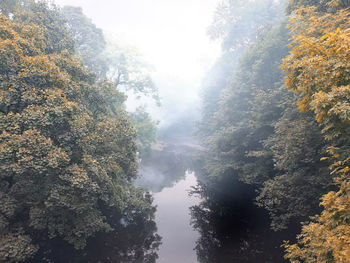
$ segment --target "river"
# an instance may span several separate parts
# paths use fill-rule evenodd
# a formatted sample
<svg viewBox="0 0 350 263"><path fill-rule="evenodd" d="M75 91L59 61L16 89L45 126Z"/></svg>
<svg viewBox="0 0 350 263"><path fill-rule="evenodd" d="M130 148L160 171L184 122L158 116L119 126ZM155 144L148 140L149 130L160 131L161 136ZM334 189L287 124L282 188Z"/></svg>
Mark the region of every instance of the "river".
<svg viewBox="0 0 350 263"><path fill-rule="evenodd" d="M157 225L158 233L162 238L162 243L159 248L157 263L198 263L195 247L200 235L191 225L191 219L190 208L199 204L201 200L197 195L189 195L189 191L198 184L196 174L189 170L190 164L190 155L196 151L192 146L184 145L182 139L182 144L178 143L166 143L166 146L158 150L153 150L151 156L142 161L140 172L142 177L135 184L145 187L150 190L154 199L153 203L156 207L155 221Z"/></svg>
<svg viewBox="0 0 350 263"><path fill-rule="evenodd" d="M159 247L157 263L225 263L229 262L252 263L260 263L264 262L275 263L285 262L283 258L283 251L280 247L285 237L291 238L285 231L275 232L270 229L270 221L269 216L265 210L256 206L255 202L256 192L256 187L242 183L232 174L227 174L217 178L209 178L205 171L205 161L200 155L197 148L187 144L181 146L173 144L167 147L153 151L151 158L143 161L140 171L142 176L136 184L147 188L153 194L153 203L156 207L155 221L157 226L157 232L162 238L162 243ZM194 194L190 195L190 189Z"/></svg>
<svg viewBox="0 0 350 263"><path fill-rule="evenodd" d="M194 230L190 225L191 218L190 215L190 207L198 204L200 200L195 196L189 196L188 191L193 186L197 185L197 180L194 173L186 172L185 179L178 182L171 187L164 188L161 192L154 194L154 204L157 206L156 221L158 228L158 234L162 236L162 244L158 253L159 257L157 262L162 263L197 263L196 254L194 250L196 241L198 240L199 236L198 232Z"/></svg>

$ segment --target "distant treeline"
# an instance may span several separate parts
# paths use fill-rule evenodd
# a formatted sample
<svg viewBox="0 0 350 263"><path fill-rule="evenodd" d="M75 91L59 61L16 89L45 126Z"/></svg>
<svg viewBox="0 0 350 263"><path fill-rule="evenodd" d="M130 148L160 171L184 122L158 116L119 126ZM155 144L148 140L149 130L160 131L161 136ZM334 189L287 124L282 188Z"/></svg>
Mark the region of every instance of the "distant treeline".
<svg viewBox="0 0 350 263"><path fill-rule="evenodd" d="M262 0L249 1L239 0L222 0L217 8L214 21L209 30L209 36L222 42L222 55L203 80L201 120L198 127L198 132L209 149L203 157L206 164L204 171L205 182L197 191L206 201L194 210L194 223L202 237L197 245L197 252L201 262L223 262L219 254L210 254L210 242L224 253L229 234L220 233L220 228L213 228L211 224L217 224L218 217L208 213L221 202L223 209L216 208L221 217L226 213L235 212L217 196L222 194L218 187L215 194L212 189L233 178L250 185L258 191L254 202L269 213L272 230L285 232L292 231L299 222L305 222L295 244L284 243L285 259L294 262L348 262L350 257L350 179L349 174L350 142L349 138L350 122L350 1L334 0L330 1L296 0L284 1ZM242 252L234 254L224 262L269 262L280 262L260 255L270 255L274 253L242 239L239 248Z"/></svg>

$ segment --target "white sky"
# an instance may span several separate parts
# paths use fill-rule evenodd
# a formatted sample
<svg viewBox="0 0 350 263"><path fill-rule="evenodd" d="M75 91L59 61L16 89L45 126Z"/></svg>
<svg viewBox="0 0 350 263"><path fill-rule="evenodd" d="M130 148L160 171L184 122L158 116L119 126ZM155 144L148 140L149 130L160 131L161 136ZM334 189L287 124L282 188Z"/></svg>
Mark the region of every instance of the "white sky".
<svg viewBox="0 0 350 263"><path fill-rule="evenodd" d="M81 6L85 14L92 19L97 26L109 32L116 33L124 38L123 41L137 46L148 62L155 67L154 79L160 91L161 97L172 96L175 101L177 97L184 102L197 99L198 90L202 76L209 67L220 54L220 44L213 42L206 36L206 31L212 20L213 14L218 0L55 0L58 5L66 5ZM177 83L176 87L166 84L166 80Z"/></svg>

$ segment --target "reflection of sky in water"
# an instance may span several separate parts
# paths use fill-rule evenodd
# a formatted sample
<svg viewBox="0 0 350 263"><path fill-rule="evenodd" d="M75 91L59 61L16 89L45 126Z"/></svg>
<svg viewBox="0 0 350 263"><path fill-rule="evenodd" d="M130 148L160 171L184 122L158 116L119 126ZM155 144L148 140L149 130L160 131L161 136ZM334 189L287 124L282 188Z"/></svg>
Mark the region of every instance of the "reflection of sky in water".
<svg viewBox="0 0 350 263"><path fill-rule="evenodd" d="M180 181L170 188L165 188L160 192L154 194L154 204L157 205L156 221L158 229L158 234L162 236L162 244L160 248L158 262L171 263L197 263L196 252L194 251L195 243L199 236L198 232L194 231L190 225L190 220L191 220L189 207L190 207L199 203L199 199L194 196L188 196L188 190L197 184L196 178L193 173L188 173L185 180Z"/></svg>

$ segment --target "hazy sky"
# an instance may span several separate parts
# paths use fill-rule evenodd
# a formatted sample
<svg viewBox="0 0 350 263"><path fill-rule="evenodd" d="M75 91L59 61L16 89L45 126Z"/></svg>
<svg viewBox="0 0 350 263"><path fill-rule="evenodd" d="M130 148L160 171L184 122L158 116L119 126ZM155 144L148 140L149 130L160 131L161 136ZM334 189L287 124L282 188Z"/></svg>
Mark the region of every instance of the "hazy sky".
<svg viewBox="0 0 350 263"><path fill-rule="evenodd" d="M85 14L92 19L97 26L107 31L116 33L122 38L123 42L135 44L144 55L146 60L155 67L154 78L159 89L162 97L171 96L173 101L181 98L184 103L197 99L198 88L202 77L206 70L220 53L219 44L212 41L206 36L206 31L212 20L213 14L218 0L55 0L58 5L66 5L81 6Z"/></svg>
<svg viewBox="0 0 350 263"><path fill-rule="evenodd" d="M125 37L127 41L136 44L155 67L166 66L169 71L177 70L183 73L189 74L189 70L193 70L197 73L198 68L195 68L198 63L214 57L218 54L218 44L210 41L206 35L206 29L211 21L217 0L56 0L56 3L63 5L71 5L83 7L84 13L91 18L97 26L106 30L118 33Z"/></svg>

